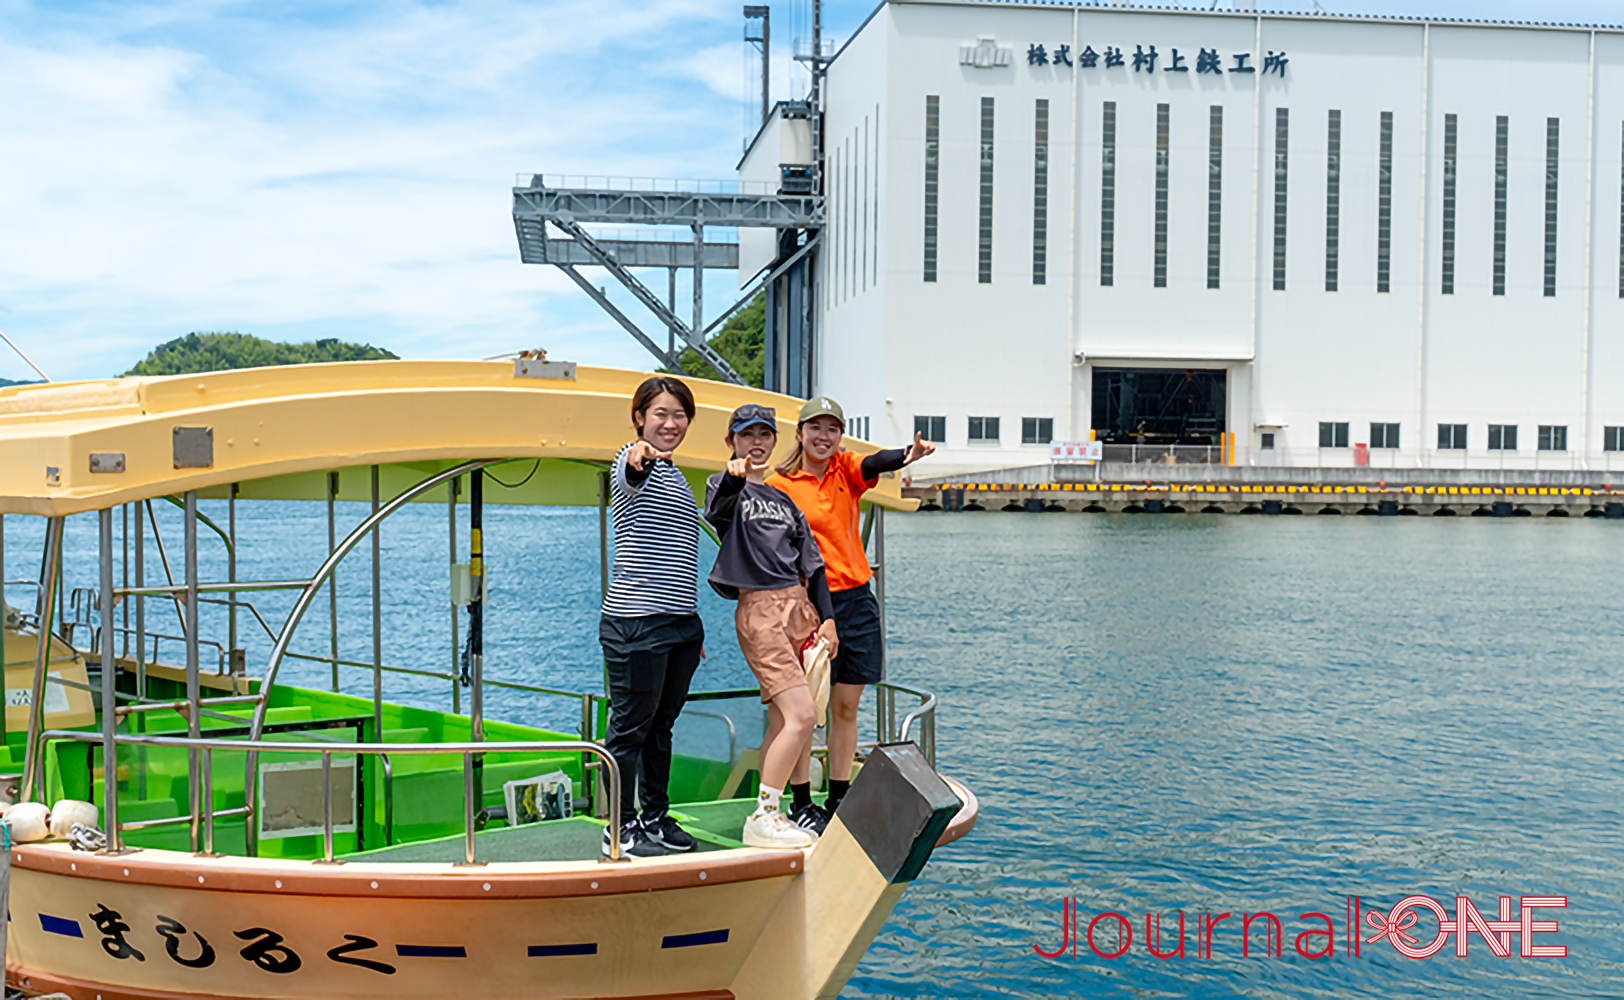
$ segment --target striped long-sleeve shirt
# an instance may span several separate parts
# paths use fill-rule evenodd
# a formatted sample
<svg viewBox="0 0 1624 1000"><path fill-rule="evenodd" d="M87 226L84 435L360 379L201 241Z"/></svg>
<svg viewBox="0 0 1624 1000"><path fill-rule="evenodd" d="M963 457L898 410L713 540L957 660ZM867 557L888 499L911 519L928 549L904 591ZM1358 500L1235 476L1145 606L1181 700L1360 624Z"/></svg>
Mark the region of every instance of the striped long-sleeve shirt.
<svg viewBox="0 0 1624 1000"><path fill-rule="evenodd" d="M616 457L610 477L615 546L612 579L603 604L604 614L620 617L697 614L698 507L684 475L667 460L656 460L645 466L645 476L628 475L627 444Z"/></svg>

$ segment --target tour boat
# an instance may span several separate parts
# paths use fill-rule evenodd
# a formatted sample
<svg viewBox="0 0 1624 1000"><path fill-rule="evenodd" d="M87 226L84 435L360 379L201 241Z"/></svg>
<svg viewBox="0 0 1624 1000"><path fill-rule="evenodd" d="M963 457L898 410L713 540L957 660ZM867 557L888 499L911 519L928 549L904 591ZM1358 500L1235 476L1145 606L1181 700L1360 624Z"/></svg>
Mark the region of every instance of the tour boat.
<svg viewBox="0 0 1624 1000"><path fill-rule="evenodd" d="M44 518L39 578L0 592L34 598L0 633L12 802L91 801L106 845L84 835L10 844L7 986L92 1000L200 997L396 997L807 998L836 996L930 852L974 828L978 804L969 789L935 772L935 697L898 683L876 686L875 731L851 790L816 845L804 851L749 849L738 838L756 790L755 751L737 745L763 712L754 690L695 691L684 714L728 738L726 751L678 749L672 776L672 814L702 842L695 852L647 858L600 857L604 823L618 824L618 768L598 742L607 722L606 694L484 679L484 504L598 505L600 582L607 577L607 466L630 435L630 397L646 374L523 357L507 362L362 362L0 388L0 513ZM445 504L448 543L409 557L449 566L452 645L384 664L379 639L384 582L372 560L372 621L340 621L333 574L363 541L379 552L378 526L410 502ZM289 566L281 579L238 579L238 499L327 501L329 539L320 566ZM744 402L775 406L787 441L800 401L744 387L692 380L699 408L677 461L699 496L705 475L724 467L726 416ZM484 692L494 686L565 701L577 733L485 719ZM64 519L82 513L97 518L98 579L63 580ZM382 679L390 671L445 681L449 712L384 701ZM869 493L866 529L883 601L883 509L910 509L893 476ZM277 683L289 658L331 666L332 691ZM262 671L245 669L238 627L262 627L275 644ZM301 618L320 601L331 613L330 633L294 646ZM339 657L340 629L373 635L370 663ZM334 501L370 500L369 516L340 536ZM285 620L266 620L254 604L277 590L294 597ZM182 507L182 538L162 538L154 504ZM224 549L225 579L200 579L199 550ZM340 672L371 676L371 698L338 693ZM147 627L161 603L180 635ZM203 608L230 622L224 634L208 634ZM199 499L225 500L226 517L199 512ZM470 529L459 549L458 509Z"/></svg>

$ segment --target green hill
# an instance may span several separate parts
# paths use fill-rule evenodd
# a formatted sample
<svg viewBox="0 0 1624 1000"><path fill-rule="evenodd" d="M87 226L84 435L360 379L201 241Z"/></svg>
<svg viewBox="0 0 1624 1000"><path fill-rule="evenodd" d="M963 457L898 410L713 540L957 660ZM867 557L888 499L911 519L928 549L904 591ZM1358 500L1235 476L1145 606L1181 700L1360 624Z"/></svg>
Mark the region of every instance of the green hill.
<svg viewBox="0 0 1624 1000"><path fill-rule="evenodd" d="M765 295L760 292L751 302L734 314L708 342L710 347L732 366L749 385L760 388L764 381L764 337ZM720 380L719 374L694 351L689 347L680 354L680 362L684 369L697 377Z"/></svg>
<svg viewBox="0 0 1624 1000"><path fill-rule="evenodd" d="M28 380L11 380L3 378L0 378L0 387L29 384L33 384L34 383Z"/></svg>
<svg viewBox="0 0 1624 1000"><path fill-rule="evenodd" d="M194 332L161 345L124 375L154 376L309 363L396 359L396 355L384 349L327 339L295 344L275 342L236 332Z"/></svg>

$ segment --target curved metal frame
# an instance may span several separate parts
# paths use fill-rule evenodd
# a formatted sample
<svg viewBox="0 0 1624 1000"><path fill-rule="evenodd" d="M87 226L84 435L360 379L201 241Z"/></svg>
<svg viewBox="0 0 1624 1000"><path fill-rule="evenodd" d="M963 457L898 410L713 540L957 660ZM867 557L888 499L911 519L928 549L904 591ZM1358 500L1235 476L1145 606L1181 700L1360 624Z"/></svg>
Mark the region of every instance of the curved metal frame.
<svg viewBox="0 0 1624 1000"><path fill-rule="evenodd" d="M321 587L353 548L384 520L412 499L449 480L509 460L505 459L487 459L464 463L430 477L409 488L367 517L332 551L319 569L305 585L278 636L261 682L260 697L250 723L249 741L259 741L269 705L269 694L274 684L280 664L286 654L294 633ZM257 788L254 778L257 767L257 749L248 753L245 769L245 805L251 817L257 807ZM257 854L257 843L251 821L247 828L249 855ZM381 733L374 733L375 738L381 739Z"/></svg>

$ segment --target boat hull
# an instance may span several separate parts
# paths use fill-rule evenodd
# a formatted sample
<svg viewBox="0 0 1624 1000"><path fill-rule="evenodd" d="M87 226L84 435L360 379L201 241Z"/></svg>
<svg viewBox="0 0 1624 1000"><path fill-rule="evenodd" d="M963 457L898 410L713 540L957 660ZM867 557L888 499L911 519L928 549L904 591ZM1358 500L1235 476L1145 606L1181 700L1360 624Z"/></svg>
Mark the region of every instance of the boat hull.
<svg viewBox="0 0 1624 1000"><path fill-rule="evenodd" d="M57 843L13 847L7 979L30 992L57 990L78 998L442 998L476 991L487 998L812 998L836 995L932 849L970 831L978 810L972 794L927 772L879 768L872 762L817 846L807 852L740 849L617 863L567 862L452 864L359 862L326 864L278 859L207 857L151 849L117 856L84 854ZM940 785L910 816L896 819L913 781ZM906 765L915 750L886 748Z"/></svg>

